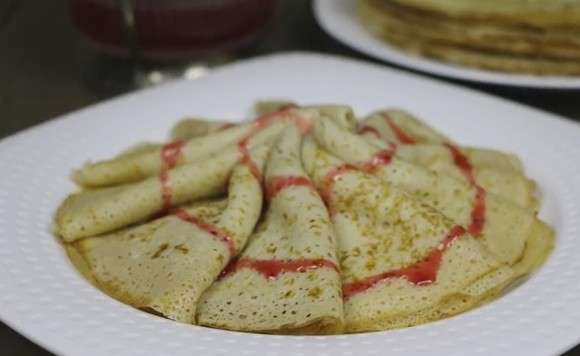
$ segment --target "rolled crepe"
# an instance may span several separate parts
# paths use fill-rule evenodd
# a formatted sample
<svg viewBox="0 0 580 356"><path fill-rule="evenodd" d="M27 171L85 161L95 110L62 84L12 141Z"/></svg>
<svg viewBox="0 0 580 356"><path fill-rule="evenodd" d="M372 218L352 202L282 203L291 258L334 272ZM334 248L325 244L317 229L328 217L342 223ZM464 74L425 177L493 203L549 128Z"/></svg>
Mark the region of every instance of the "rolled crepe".
<svg viewBox="0 0 580 356"><path fill-rule="evenodd" d="M65 241L70 242L81 238L109 232L141 221L173 206L196 200L215 196L223 192L233 167L244 155L238 144L231 144L230 146L205 160L179 166L170 170L164 175L154 176L142 181L115 187L84 191L69 196L60 206L56 215L56 224L57 232ZM246 147L251 150L264 144L270 145L288 123L281 121L271 125L250 138Z"/></svg>
<svg viewBox="0 0 580 356"><path fill-rule="evenodd" d="M358 2L358 12L367 28L378 36L388 41L394 35L410 42L417 42L424 45L435 44L498 54L520 56L524 58L537 59L541 58L555 60L580 59L580 42L573 36L579 32L570 28L552 28L547 31L540 31L522 26L521 22L510 24L499 24L495 21L484 21L480 22L469 19L445 16L429 11L418 11L412 6L399 5L396 1L364 0ZM504 0L501 7L505 6ZM469 26L465 25L469 20Z"/></svg>
<svg viewBox="0 0 580 356"><path fill-rule="evenodd" d="M264 221L251 238L247 247L236 262L229 266L223 278L213 284L203 296L198 309L198 320L201 325L235 330L290 334L324 334L341 332L343 324L343 315L340 277L337 266L335 235L324 205L302 168L300 153L300 135L294 127L289 127L273 150L267 164L266 179L269 194L269 205Z"/></svg>
<svg viewBox="0 0 580 356"><path fill-rule="evenodd" d="M374 113L365 118L359 128L359 133L370 133L388 142L400 144L429 143L438 144L442 144L446 142L451 142L447 137L433 128L427 125L416 117L405 111L394 109L389 109Z"/></svg>
<svg viewBox="0 0 580 356"><path fill-rule="evenodd" d="M255 177L249 166L239 163L234 170L229 182L228 199L205 203L197 203L188 208L180 209L172 214L145 224L130 228L108 235L88 238L78 241L72 245L84 261L82 271L92 279L96 285L115 298L135 307L147 309L171 319L188 323L195 323L196 305L200 296L216 278L231 258L243 249L259 218L262 206L262 196L261 181ZM262 169L267 153L267 146L261 146L252 156L256 166Z"/></svg>
<svg viewBox="0 0 580 356"><path fill-rule="evenodd" d="M266 100L262 101L257 101L254 105L254 111L259 115L264 115L272 113L288 107L295 107L299 106L295 102L283 100Z"/></svg>
<svg viewBox="0 0 580 356"><path fill-rule="evenodd" d="M356 129L358 122L351 107L346 105L334 104L324 104L320 105L314 105L300 106L304 109L315 110L322 116L325 116L336 123L340 127L349 131L353 131ZM299 107L296 103L289 101L258 101L255 105L255 111L260 115L268 114L285 108L294 107Z"/></svg>
<svg viewBox="0 0 580 356"><path fill-rule="evenodd" d="M326 105L320 105L306 106L306 108L317 110L321 116L328 118L341 128L350 132L355 132L358 122L351 107L344 105L328 104Z"/></svg>
<svg viewBox="0 0 580 356"><path fill-rule="evenodd" d="M338 240L343 288L346 332L355 332L379 330L411 326L459 313L497 294L513 279L514 275L509 267L497 259L479 241L436 210L415 199L400 189L359 170L320 150L305 149L304 160L315 160L308 164L312 169L313 178L329 206Z"/></svg>
<svg viewBox="0 0 580 356"><path fill-rule="evenodd" d="M479 187L402 160L393 156L392 149L385 145L382 149L361 137L342 130L328 121L320 121L314 127L312 132L316 139L325 150L342 159L370 172L384 181L402 189L441 212L451 220L476 235L499 260L508 264L519 273L524 274L541 264L550 252L554 236L552 230L537 218L533 212L521 208L498 196Z"/></svg>
<svg viewBox="0 0 580 356"><path fill-rule="evenodd" d="M171 129L170 138L173 141L184 140L188 140L193 138L205 136L235 126L235 124L225 121L212 119L192 118L186 118L181 120Z"/></svg>
<svg viewBox="0 0 580 356"><path fill-rule="evenodd" d="M89 187L101 187L133 182L161 173L164 163L162 153L167 154L172 147L168 146L165 150L161 145L151 149L127 155L121 155L111 160L88 164L73 173L73 178L78 185ZM179 150L179 154L173 165L178 165L195 162L232 144L252 132L253 128L252 124L245 124L206 136L191 139L180 147L176 145L175 150Z"/></svg>

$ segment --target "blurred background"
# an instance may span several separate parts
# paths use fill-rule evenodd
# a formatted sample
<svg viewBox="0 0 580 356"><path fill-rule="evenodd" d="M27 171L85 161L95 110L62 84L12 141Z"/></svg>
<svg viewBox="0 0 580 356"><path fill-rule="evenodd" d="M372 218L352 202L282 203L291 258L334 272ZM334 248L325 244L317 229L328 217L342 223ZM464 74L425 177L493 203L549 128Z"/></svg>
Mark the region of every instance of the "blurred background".
<svg viewBox="0 0 580 356"><path fill-rule="evenodd" d="M375 60L345 47L323 32L314 19L311 2L307 0L175 0L167 1L143 0L129 8L130 2L110 0L60 0L44 1L0 0L0 138L39 123L126 92L181 77L192 80L211 71L215 67L248 57L285 51L312 51L336 54L379 63ZM442 79L497 95L580 121L579 90L547 90L497 86ZM51 355L5 326L0 323L0 355ZM580 354L580 347L568 354ZM381 62L384 66L399 67Z"/></svg>

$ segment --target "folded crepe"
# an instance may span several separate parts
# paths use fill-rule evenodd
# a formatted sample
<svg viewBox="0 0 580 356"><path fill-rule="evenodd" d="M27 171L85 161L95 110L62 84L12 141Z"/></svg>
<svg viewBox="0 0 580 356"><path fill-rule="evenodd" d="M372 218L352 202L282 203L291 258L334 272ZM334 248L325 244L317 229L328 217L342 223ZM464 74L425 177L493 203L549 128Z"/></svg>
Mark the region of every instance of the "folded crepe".
<svg viewBox="0 0 580 356"><path fill-rule="evenodd" d="M158 174L168 169L182 165L208 159L229 146L234 145L250 136L274 126L280 128L281 124L299 116L304 116L308 119L316 113L308 112L298 112L294 111L281 111L264 116L251 123L243 124L204 136L193 138L187 141L177 141L149 150L139 152L129 155L122 155L111 160L87 164L73 173L73 178L79 185L87 187L101 187L110 186L138 181Z"/></svg>
<svg viewBox="0 0 580 356"><path fill-rule="evenodd" d="M228 146L241 141L277 123L284 122L293 122L305 130L323 114L335 120L337 124L350 130L357 126L351 107L335 105L326 106L301 108L294 106L285 107L262 115L250 123L233 124L224 129L211 132L203 136L192 137L185 141L178 140L164 145L153 146L149 144L148 149L136 151L128 155L124 154L109 160L87 164L73 173L73 178L78 185L91 188L111 186L138 181L160 173L173 167L208 159ZM187 121L174 128L174 134L185 136L191 135L191 131L185 132L181 125L191 126L191 122ZM199 120L193 126L200 126L212 127L216 124Z"/></svg>
<svg viewBox="0 0 580 356"><path fill-rule="evenodd" d="M173 141L185 141L193 138L205 136L236 126L236 124L225 121L213 119L191 118L186 118L181 120L171 129L170 138Z"/></svg>
<svg viewBox="0 0 580 356"><path fill-rule="evenodd" d="M340 127L349 131L352 131L356 129L358 122L351 107L346 105L332 104L320 104L316 105L299 106L303 109L316 111L320 115L335 122ZM290 101L260 101L255 104L255 110L257 114L264 115L281 110L294 107L298 107L298 104Z"/></svg>
<svg viewBox="0 0 580 356"><path fill-rule="evenodd" d="M229 261L243 249L261 213L262 199L261 180L254 175L253 168L241 162L233 171L229 183L227 200L195 203L188 207L179 208L166 216L138 226L125 229L108 235L86 238L70 245L69 254L76 256L77 265L99 288L124 303L160 314L170 319L194 324L198 298L213 282ZM267 154L266 145L252 154L255 166L261 170Z"/></svg>
<svg viewBox="0 0 580 356"><path fill-rule="evenodd" d="M437 145L445 146L454 142L436 130L417 117L407 112L393 109L389 109L374 113L363 119L362 124L359 130L370 137L380 138L383 142L406 146L401 147L401 154L407 153L412 157L413 153L417 158L421 158L420 154L415 153L415 146L421 147L420 153L430 148L435 149ZM523 173L523 166L520 160L514 155L490 149L467 147L461 147L461 151L469 160L473 166L482 169L494 169L508 173Z"/></svg>
<svg viewBox="0 0 580 356"><path fill-rule="evenodd" d="M359 128L359 133L364 134L370 134L385 141L400 144L407 144L424 143L441 144L452 141L441 133L426 124L416 117L407 112L396 109L388 109L373 113L363 119Z"/></svg>
<svg viewBox="0 0 580 356"><path fill-rule="evenodd" d="M234 330L289 334L324 334L341 332L343 325L343 314L340 276L338 270L334 231L323 203L302 167L300 152L300 135L296 128L290 126L273 149L267 164L266 177L269 205L264 220L251 238L247 247L238 260L229 266L220 280L213 284L203 296L198 307L198 320L200 325Z"/></svg>
<svg viewBox="0 0 580 356"><path fill-rule="evenodd" d="M500 261L508 264L519 274L526 274L541 264L550 252L554 236L553 231L536 217L535 213L519 207L479 186L444 175L395 157L392 147L385 145L382 148L370 143L362 137L342 130L328 121L320 121L313 128L312 134L324 149L343 160L371 173L388 184L402 189L426 204L438 210L452 221L463 227L471 234L478 237Z"/></svg>
<svg viewBox="0 0 580 356"><path fill-rule="evenodd" d="M494 296L504 288L514 277L512 270L489 252L477 238L470 236L464 228L454 223L438 211L424 204L394 185L389 184L342 161L319 149L305 146L304 160L318 188L322 192L331 214L338 240L343 289L346 332L357 332L388 329L411 326L457 314Z"/></svg>
<svg viewBox="0 0 580 356"><path fill-rule="evenodd" d="M238 161L246 159L248 152L263 145L270 145L288 123L279 121L260 131L240 144L231 144L220 152L204 160L175 167L159 175L138 182L113 187L83 191L70 195L60 206L56 215L56 231L65 241L70 242L81 238L109 232L141 221L154 215L168 210L172 207L196 200L216 196L224 192L229 177L233 168Z"/></svg>
<svg viewBox="0 0 580 356"><path fill-rule="evenodd" d="M535 191L535 183L524 176L521 162L514 155L488 149L470 148L459 147L447 139L442 142L443 136L410 114L394 110L375 113L369 116L366 120L361 132L373 142L375 138L379 138L388 143L397 144L396 156L406 161L417 164L442 174L446 174L471 183L475 182L486 190L494 193L524 208L535 210L538 206L534 195Z"/></svg>

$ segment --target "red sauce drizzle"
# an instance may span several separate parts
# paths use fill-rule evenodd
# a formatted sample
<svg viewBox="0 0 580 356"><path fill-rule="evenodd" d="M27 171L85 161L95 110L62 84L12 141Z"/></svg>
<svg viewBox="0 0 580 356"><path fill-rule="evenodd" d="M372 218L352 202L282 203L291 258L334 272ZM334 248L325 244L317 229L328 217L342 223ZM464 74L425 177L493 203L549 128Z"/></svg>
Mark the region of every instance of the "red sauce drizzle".
<svg viewBox="0 0 580 356"><path fill-rule="evenodd" d="M322 179L320 193L328 208L331 216L335 214L335 212L331 205L332 195L332 189L335 181L341 177L344 174L350 171L356 170L356 167L353 165L348 163L344 163L330 170L326 176Z"/></svg>
<svg viewBox="0 0 580 356"><path fill-rule="evenodd" d="M391 129L395 134L395 135L402 145L403 144L416 144L417 142L414 138L409 135L400 127L396 124L388 114L384 113L383 112L383 116L387 123Z"/></svg>
<svg viewBox="0 0 580 356"><path fill-rule="evenodd" d="M309 188L314 189L312 183L308 178L301 176L279 176L277 177L273 177L268 184L267 189L267 193L268 199L272 199L281 191L286 188L294 186L304 186Z"/></svg>
<svg viewBox="0 0 580 356"><path fill-rule="evenodd" d="M240 153L241 157L241 162L249 169L251 173L257 180L261 182L262 178L260 170L255 162L252 158L249 151L248 147L248 143L251 136L250 134L244 138L238 143L238 149Z"/></svg>
<svg viewBox="0 0 580 356"><path fill-rule="evenodd" d="M468 228L468 232L473 235L477 236L481 234L486 220L486 192L480 185L475 185L476 193L471 213L471 222Z"/></svg>
<svg viewBox="0 0 580 356"><path fill-rule="evenodd" d="M382 150L377 153L368 161L361 164L360 165L363 170L371 173L375 171L379 167L384 165L388 165L392 160L396 153L397 145L391 144L389 149Z"/></svg>
<svg viewBox="0 0 580 356"><path fill-rule="evenodd" d="M460 226L455 226L449 232L443 241L435 248L422 260L412 265L402 268L385 272L343 285L343 295L346 300L356 294L364 292L381 282L395 278L405 278L408 282L418 286L423 286L431 284L436 281L439 269L441 264L444 251L458 238L466 233L465 229Z"/></svg>
<svg viewBox="0 0 580 356"><path fill-rule="evenodd" d="M230 274L245 268L252 269L261 274L268 279L275 279L281 274L287 272L303 272L324 267L339 271L338 266L332 261L320 258L314 259L305 258L286 261L273 259L269 260L263 260L244 257L236 261L232 261L222 272L221 276L224 277Z"/></svg>
<svg viewBox="0 0 580 356"><path fill-rule="evenodd" d="M312 123L309 122L300 118L289 115L291 109L295 107L294 105L286 105L279 110L265 115L263 115L256 119L253 124L253 129L243 138L239 141L238 145L241 156L241 162L248 167L254 177L260 181L263 180L260 171L257 165L252 159L248 147L249 140L256 132L270 125L278 120L287 119L292 119L303 133L307 133L311 129Z"/></svg>
<svg viewBox="0 0 580 356"><path fill-rule="evenodd" d="M230 254L230 258L236 255L236 249L235 244L232 238L224 231L220 229L216 226L212 224L204 222L198 218L190 214L184 209L179 209L174 212L174 215L182 220L192 224L204 231L210 234L216 239L224 243L227 247Z"/></svg>
<svg viewBox="0 0 580 356"><path fill-rule="evenodd" d="M454 164L459 168L462 173L466 178L471 185L476 185L475 177L474 175L473 168L467 157L462 153L458 147L452 144L448 143L443 143L449 150L453 156Z"/></svg>
<svg viewBox="0 0 580 356"><path fill-rule="evenodd" d="M476 236L482 233L486 218L486 192L482 187L477 184L472 166L468 159L460 150L457 146L449 143L443 144L448 148L452 155L454 160L454 163L466 178L471 185L475 188L476 192L471 213L471 222L467 229L469 233Z"/></svg>
<svg viewBox="0 0 580 356"><path fill-rule="evenodd" d="M254 125L255 129L260 129L270 125L274 122L288 117L289 112L292 107L286 107L274 112L263 115L259 117L254 121Z"/></svg>
<svg viewBox="0 0 580 356"><path fill-rule="evenodd" d="M367 125L361 125L358 130L358 134L363 135L368 133L373 135L377 138L381 138L382 136L379 131L375 128L371 126Z"/></svg>
<svg viewBox="0 0 580 356"><path fill-rule="evenodd" d="M161 186L162 206L162 211L168 211L172 205L172 191L169 179L168 171L176 166L179 159L181 159L183 147L185 143L184 141L175 141L177 142L170 143L163 146L160 153L161 161L161 171L159 177Z"/></svg>

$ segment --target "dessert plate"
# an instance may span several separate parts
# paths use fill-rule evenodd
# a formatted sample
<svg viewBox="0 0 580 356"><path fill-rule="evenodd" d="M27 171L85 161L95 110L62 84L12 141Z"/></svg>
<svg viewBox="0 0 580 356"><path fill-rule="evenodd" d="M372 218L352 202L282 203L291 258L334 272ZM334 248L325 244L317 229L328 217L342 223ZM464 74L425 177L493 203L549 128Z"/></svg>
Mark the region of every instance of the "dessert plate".
<svg viewBox="0 0 580 356"><path fill-rule="evenodd" d="M125 96L69 114L0 141L0 233L0 319L33 341L60 355L252 355L328 355L389 354L421 355L428 353L452 355L469 354L510 354L545 355L563 352L580 341L580 285L576 279L580 267L580 165L580 126L552 115L470 90L371 64L318 54L291 53L253 59L224 67L199 80L175 82ZM52 234L52 214L63 198L74 188L66 174L89 158L95 160L110 157L131 143L146 139L161 140L175 121L187 114L238 120L250 115L252 101L265 98L293 100L305 104L328 102L350 103L360 116L381 107L401 107L415 113L459 142L511 151L523 159L527 174L537 180L542 197L541 217L557 230L556 248L546 264L527 281L492 303L455 317L411 328L381 332L333 336L279 336L231 332L181 324L141 312L114 300L93 287L78 274L66 257L59 242Z"/></svg>
<svg viewBox="0 0 580 356"><path fill-rule="evenodd" d="M355 9L356 0L317 0L313 3L315 15L322 28L336 39L357 50L381 60L424 72L456 79L502 85L543 88L564 89L580 89L580 76L539 76L498 72L456 65L437 60L410 54L373 36L363 27L358 18Z"/></svg>

